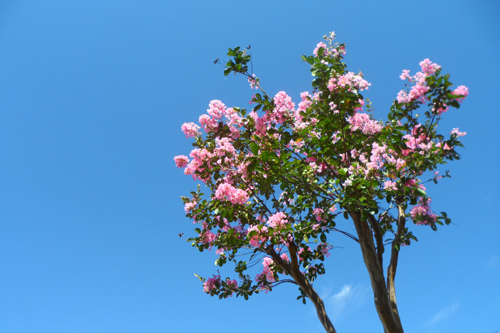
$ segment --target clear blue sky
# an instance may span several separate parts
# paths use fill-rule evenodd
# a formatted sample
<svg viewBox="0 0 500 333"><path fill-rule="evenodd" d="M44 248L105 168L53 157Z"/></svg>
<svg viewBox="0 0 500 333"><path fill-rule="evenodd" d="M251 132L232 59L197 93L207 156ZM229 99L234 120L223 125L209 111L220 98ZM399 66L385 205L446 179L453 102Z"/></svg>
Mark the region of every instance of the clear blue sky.
<svg viewBox="0 0 500 333"><path fill-rule="evenodd" d="M252 93L244 77L223 77L222 67L212 64L217 57L224 59L228 47L252 45L253 68L270 94L285 90L298 102L300 92L310 89L309 67L300 60L301 54L310 54L323 35L336 30L338 42L346 42L348 69L362 72L372 85L367 95L373 102L376 117L383 118L403 83L398 77L403 69L418 70L418 62L428 57L442 66L455 85L466 84L471 92L461 109L449 111L442 123L443 132L458 127L467 133L461 159L442 169L450 169L453 177L428 188L436 211L447 211L454 223L435 232L423 227L413 228L420 241L403 250L397 277L398 301L406 333L492 333L500 330L499 130L500 3L494 0L416 1L280 1L120 1L114 0L56 1L0 0L0 333L65 332L123 333L142 332L323 332L312 305L296 301L296 287L284 285L267 294L259 294L248 301L238 298L220 301L205 294L193 273L209 276L215 272L215 253L199 253L177 235L181 232L192 234L193 224L185 217L180 197L195 188L193 181L174 166L173 155L187 154L191 147L179 128L184 121L196 121L212 99L219 99L229 106L245 106ZM332 239L340 246L327 261L327 274L315 284L339 333L382 332L374 307L367 274L357 244L337 235ZM353 232L349 223L340 221L339 226Z"/></svg>

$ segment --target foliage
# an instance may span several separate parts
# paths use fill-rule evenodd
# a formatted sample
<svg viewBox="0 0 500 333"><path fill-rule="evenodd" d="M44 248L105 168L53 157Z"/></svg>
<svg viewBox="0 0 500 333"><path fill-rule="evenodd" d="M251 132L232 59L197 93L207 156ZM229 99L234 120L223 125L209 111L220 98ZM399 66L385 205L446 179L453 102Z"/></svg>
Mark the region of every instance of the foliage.
<svg viewBox="0 0 500 333"><path fill-rule="evenodd" d="M460 158L455 148L462 146L458 138L466 134L455 129L448 135L438 133L438 123L450 107L458 108L469 92L464 85L452 90L448 75L441 74L441 67L426 59L420 63L421 71L411 77L406 69L400 77L408 82L407 89L400 91L392 105L386 121L374 120L370 106L360 94L371 86L360 74L349 72L342 61L346 46L333 43L333 32L319 43L311 56L301 57L312 67L312 92L304 92L297 107L283 90L272 97L264 91L258 78L249 71L250 56L247 49L230 48L224 74L238 73L246 76L252 88L259 90L252 98L252 110L225 106L220 100L211 101L207 113L199 117L201 127L193 123L185 123L182 128L187 137L194 137L193 149L189 156L175 156L176 166L185 168L184 173L202 181L210 195L203 195L200 186L188 197L182 197L187 216L197 223L196 236L188 240L200 251L216 248L218 266L233 263L238 280L215 275L207 280L201 277L206 293L224 298L234 295L246 298L260 291L269 291L278 284L288 282L298 284L302 302L312 297L308 288L317 277L325 273L324 261L333 245L328 240L330 232L340 232L360 243L364 255L369 256L370 241L374 244L373 251L381 267L383 250L387 245L393 253L388 273L396 269L397 253L402 245L409 245L416 238L406 224L407 220L436 229L438 225L451 223L445 212L435 213L430 208L431 198L427 195L422 177L448 161ZM337 218L353 219L358 235L352 235L335 227ZM247 270L262 261L262 270L253 278ZM431 180L436 183L442 177L436 171ZM390 289L393 278L383 287ZM370 235L363 234L364 223Z"/></svg>

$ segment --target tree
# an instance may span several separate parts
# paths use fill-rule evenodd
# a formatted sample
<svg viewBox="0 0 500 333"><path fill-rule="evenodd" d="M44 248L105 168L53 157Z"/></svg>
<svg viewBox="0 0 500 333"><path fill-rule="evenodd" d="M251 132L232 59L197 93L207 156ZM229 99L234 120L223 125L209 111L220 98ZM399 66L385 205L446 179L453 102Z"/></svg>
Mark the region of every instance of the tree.
<svg viewBox="0 0 500 333"><path fill-rule="evenodd" d="M177 166L185 168L184 173L202 182L209 193L208 199L202 194L200 184L190 197L182 197L187 216L198 224L195 237L188 239L199 251L216 248L218 267L232 262L239 280L221 277L220 273L208 279L200 277L205 292L223 299L235 294L246 298L261 291L270 291L280 283L292 283L299 287L299 300L310 299L316 308L319 319L327 332L337 332L326 313L323 301L312 286L315 279L325 273L324 261L332 247L327 237L332 231L341 233L359 244L370 279L377 312L386 333L404 332L396 300L395 280L400 248L417 240L408 224L427 225L436 231L437 225L449 224L450 220L444 211L438 214L430 209L431 201L422 180L440 165L460 157L455 148L462 146L458 138L466 134L454 128L447 137L438 133L438 123L451 106L457 108L469 92L464 85L452 90L448 75L442 75L440 66L426 59L420 63L421 71L412 76L405 69L400 78L408 82L408 88L399 92L390 109L386 121L374 120L370 106L360 93L371 86L360 74L349 72L342 61L346 45L333 43L333 32L317 45L312 55L302 57L311 67L313 91L301 93L301 100L297 107L283 90L272 97L265 92L259 80L248 68L251 59L247 49L230 48L224 74L236 73L246 76L252 88L259 90L252 98L253 107L251 111L239 107L228 108L220 100L211 101L207 113L199 117L200 126L186 122L181 128L187 137L195 137L190 157L182 155L174 157ZM356 231L355 236L335 227L338 217L352 220ZM254 279L246 270L262 261L262 269ZM450 174L440 175L436 170L429 180L435 183ZM391 254L385 275L383 258L385 250Z"/></svg>

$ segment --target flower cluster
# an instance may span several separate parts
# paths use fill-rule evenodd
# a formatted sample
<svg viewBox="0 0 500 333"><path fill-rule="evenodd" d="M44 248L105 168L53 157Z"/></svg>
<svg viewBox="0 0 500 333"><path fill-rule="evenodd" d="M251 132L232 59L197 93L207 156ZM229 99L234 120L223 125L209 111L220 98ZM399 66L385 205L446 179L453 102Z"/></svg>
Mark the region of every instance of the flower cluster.
<svg viewBox="0 0 500 333"><path fill-rule="evenodd" d="M198 136L199 132L200 127L194 123L192 122L188 123L184 123L181 127L182 131L186 136L186 138Z"/></svg>
<svg viewBox="0 0 500 333"><path fill-rule="evenodd" d="M437 215L431 211L430 206L431 199L429 198L423 199L425 198L420 198L420 204L415 206L411 209L410 214L414 222L418 224L430 225L436 223Z"/></svg>
<svg viewBox="0 0 500 333"><path fill-rule="evenodd" d="M382 127L377 121L370 119L369 115L364 113L357 113L347 119L348 123L351 124L351 131L361 130L365 134L372 134L377 133L381 131Z"/></svg>
<svg viewBox="0 0 500 333"><path fill-rule="evenodd" d="M270 227L277 229L279 229L285 226L288 222L288 218L286 214L282 212L278 212L276 213L270 217L267 223Z"/></svg>
<svg viewBox="0 0 500 333"><path fill-rule="evenodd" d="M248 193L244 190L238 189L227 183L221 183L218 187L215 193L215 198L222 201L230 201L234 205L238 204L242 205L246 203L249 199Z"/></svg>

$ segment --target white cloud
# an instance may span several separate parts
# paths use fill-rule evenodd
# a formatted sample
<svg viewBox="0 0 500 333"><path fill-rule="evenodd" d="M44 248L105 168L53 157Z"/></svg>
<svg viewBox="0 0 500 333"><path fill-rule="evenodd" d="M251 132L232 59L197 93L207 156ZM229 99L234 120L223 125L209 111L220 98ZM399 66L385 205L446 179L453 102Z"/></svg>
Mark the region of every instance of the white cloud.
<svg viewBox="0 0 500 333"><path fill-rule="evenodd" d="M353 287L353 285L343 285L340 291L333 295L328 298L328 310L331 314L333 321L338 320L342 316L344 316L350 312L354 311L362 305L366 301L368 294L368 290L358 287Z"/></svg>
<svg viewBox="0 0 500 333"><path fill-rule="evenodd" d="M346 301L352 296L352 289L351 285L344 285L339 293L335 294L330 298L334 305L336 311L339 312L343 309L345 308Z"/></svg>
<svg viewBox="0 0 500 333"><path fill-rule="evenodd" d="M459 304L457 301L446 307L441 309L426 325L427 326L434 325L437 323L445 320L458 310L459 306Z"/></svg>

